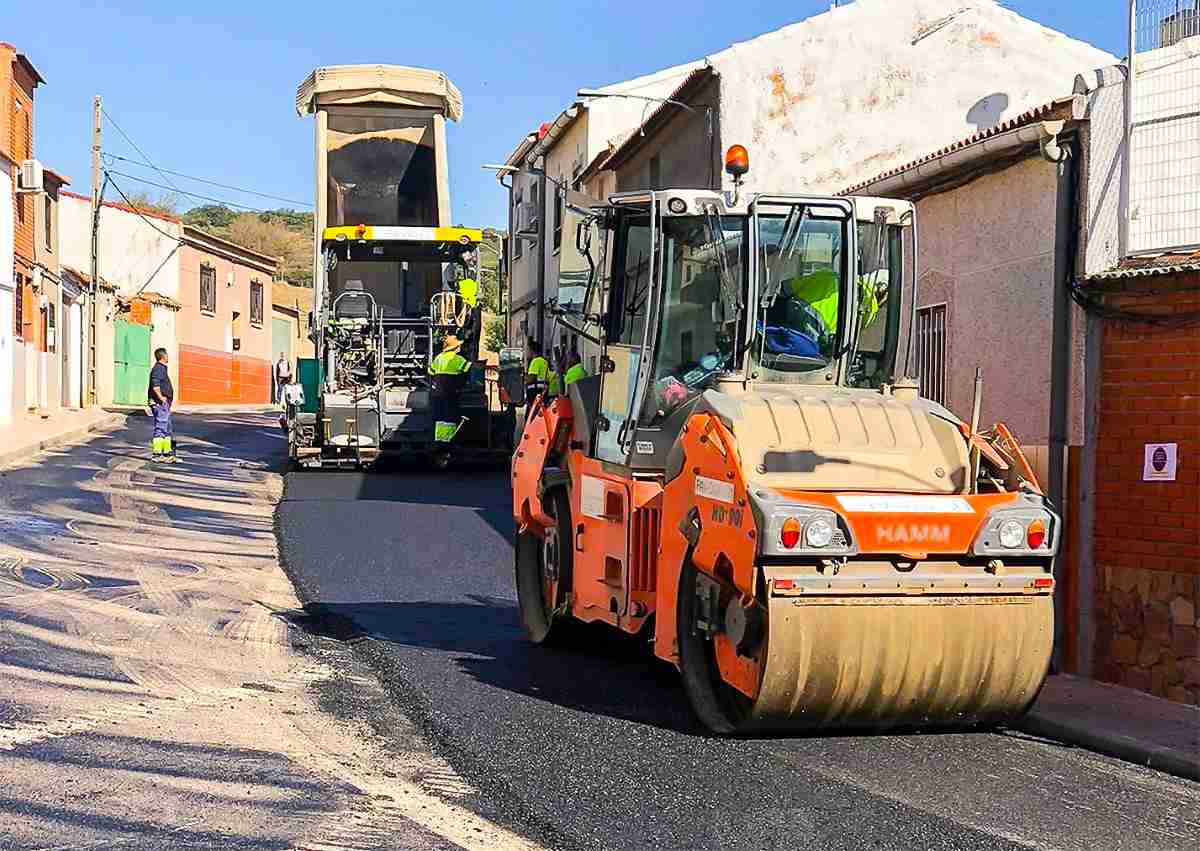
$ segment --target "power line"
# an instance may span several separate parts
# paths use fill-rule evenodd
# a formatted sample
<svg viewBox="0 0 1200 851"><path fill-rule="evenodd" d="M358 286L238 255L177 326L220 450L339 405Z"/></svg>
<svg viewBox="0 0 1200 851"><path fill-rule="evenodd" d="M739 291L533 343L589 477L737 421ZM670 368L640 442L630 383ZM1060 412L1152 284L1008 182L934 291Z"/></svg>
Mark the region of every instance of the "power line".
<svg viewBox="0 0 1200 851"><path fill-rule="evenodd" d="M154 182L138 176L118 171L106 171L106 173L119 176L169 192L173 192L189 197L207 201L229 207L241 209L248 212L263 213L275 212L236 203L223 199L203 195Z"/></svg>
<svg viewBox="0 0 1200 851"><path fill-rule="evenodd" d="M304 207L312 207L309 203L247 189L206 179L167 169L154 168L157 172L169 174L190 180L241 193L284 202ZM102 154L106 158L139 165L144 165L134 160L111 154Z"/></svg>
<svg viewBox="0 0 1200 851"><path fill-rule="evenodd" d="M160 234L168 238L177 242L181 241L179 237L162 229L142 213L140 209L132 202L124 192L116 181L111 179L113 174L120 174L115 172L110 172L106 170L105 175L129 208L135 212L143 221Z"/></svg>
<svg viewBox="0 0 1200 851"><path fill-rule="evenodd" d="M159 173L168 184L177 189L169 178L156 166L151 162L149 158L123 129L117 123L106 110L101 107L101 111L104 116L120 134L142 157L145 164Z"/></svg>

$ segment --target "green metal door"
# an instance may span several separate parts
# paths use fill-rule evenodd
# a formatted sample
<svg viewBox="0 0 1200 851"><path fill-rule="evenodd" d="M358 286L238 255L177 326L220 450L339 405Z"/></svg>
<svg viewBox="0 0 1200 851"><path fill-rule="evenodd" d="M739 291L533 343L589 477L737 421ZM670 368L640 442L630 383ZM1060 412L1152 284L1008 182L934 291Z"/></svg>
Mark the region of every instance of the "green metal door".
<svg viewBox="0 0 1200 851"><path fill-rule="evenodd" d="M117 320L114 324L114 403L120 405L144 405L147 400L147 391L151 359L150 327Z"/></svg>

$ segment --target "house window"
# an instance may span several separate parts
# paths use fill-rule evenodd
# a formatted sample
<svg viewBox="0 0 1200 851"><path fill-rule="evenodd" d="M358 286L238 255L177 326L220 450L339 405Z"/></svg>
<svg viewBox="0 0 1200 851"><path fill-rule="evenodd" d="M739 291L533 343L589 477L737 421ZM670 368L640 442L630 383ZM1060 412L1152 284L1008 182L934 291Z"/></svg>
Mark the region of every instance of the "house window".
<svg viewBox="0 0 1200 851"><path fill-rule="evenodd" d="M553 248L556 253L561 249L563 221L565 199L556 193L554 208L554 217Z"/></svg>
<svg viewBox="0 0 1200 851"><path fill-rule="evenodd" d="M51 196L47 193L44 198L45 236L45 243L48 251L53 251L53 215L54 209Z"/></svg>
<svg viewBox="0 0 1200 851"><path fill-rule="evenodd" d="M649 177L650 189L657 189L661 188L660 184L661 176L661 164L659 155L656 154L649 159Z"/></svg>
<svg viewBox="0 0 1200 851"><path fill-rule="evenodd" d="M53 354L56 350L56 305L53 303L48 303L43 313L43 350Z"/></svg>
<svg viewBox="0 0 1200 851"><path fill-rule="evenodd" d="M262 283L257 281L252 281L250 287L250 321L252 325L260 326L263 324L264 302L264 288Z"/></svg>
<svg viewBox="0 0 1200 851"><path fill-rule="evenodd" d="M922 396L943 405L946 405L946 363L947 310L945 303L919 309L917 319L918 374Z"/></svg>
<svg viewBox="0 0 1200 851"><path fill-rule="evenodd" d="M514 201L514 212L513 219L516 231L521 231L521 219L523 212L523 190L519 190L515 196ZM514 235L513 258L518 259L523 255L523 240L518 236Z"/></svg>
<svg viewBox="0 0 1200 851"><path fill-rule="evenodd" d="M537 232L539 228L540 212L538 204L539 193L537 182L530 185L530 196L527 220L527 229Z"/></svg>
<svg viewBox="0 0 1200 851"><path fill-rule="evenodd" d="M202 263L200 271L200 308L202 312L216 313L216 268Z"/></svg>
<svg viewBox="0 0 1200 851"><path fill-rule="evenodd" d="M19 339L23 338L24 308L24 277L19 273L15 273L14 316L14 336Z"/></svg>

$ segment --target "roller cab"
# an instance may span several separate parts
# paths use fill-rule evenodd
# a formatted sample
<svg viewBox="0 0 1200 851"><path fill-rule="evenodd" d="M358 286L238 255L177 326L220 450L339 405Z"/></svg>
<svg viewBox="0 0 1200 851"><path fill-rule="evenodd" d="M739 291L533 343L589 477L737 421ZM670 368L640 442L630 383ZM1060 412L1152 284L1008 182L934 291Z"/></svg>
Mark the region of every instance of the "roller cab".
<svg viewBox="0 0 1200 851"><path fill-rule="evenodd" d="M748 197L688 189L615 195L606 205L569 204L565 228L594 273L565 323L579 332L597 365L593 375L534 405L513 458L516 580L525 630L533 641L551 641L573 620L600 622L652 639L655 654L677 665L697 716L715 732L993 725L1012 721L1030 706L1047 672L1053 640L1053 566L1061 526L1012 434L1001 423L984 430L923 397L911 378L915 216L912 205L894 200L790 195Z"/></svg>

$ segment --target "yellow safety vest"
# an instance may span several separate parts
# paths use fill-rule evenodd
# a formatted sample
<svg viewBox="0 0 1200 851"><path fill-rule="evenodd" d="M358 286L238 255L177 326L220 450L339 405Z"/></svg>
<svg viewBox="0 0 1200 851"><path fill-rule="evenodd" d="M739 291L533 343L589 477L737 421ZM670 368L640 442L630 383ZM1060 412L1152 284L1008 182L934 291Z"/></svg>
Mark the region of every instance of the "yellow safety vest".
<svg viewBox="0 0 1200 851"><path fill-rule="evenodd" d="M559 373L555 371L551 371L548 377L547 384L547 389L550 394L554 394L556 395L561 393L561 383Z"/></svg>
<svg viewBox="0 0 1200 851"><path fill-rule="evenodd" d="M531 360L527 370L527 375L533 376L540 381L547 381L550 372L548 363L545 358L541 356L537 356Z"/></svg>
<svg viewBox="0 0 1200 851"><path fill-rule="evenodd" d="M587 376L587 372L581 364L576 364L568 369L565 375L565 386L569 386Z"/></svg>
<svg viewBox="0 0 1200 851"><path fill-rule="evenodd" d="M435 357L430 366L430 373L434 375L455 375L467 372L469 368L469 362L456 351L444 351Z"/></svg>
<svg viewBox="0 0 1200 851"><path fill-rule="evenodd" d="M478 289L478 283L473 279L467 278L462 280L458 284L459 294L469 307L473 308L477 305Z"/></svg>

